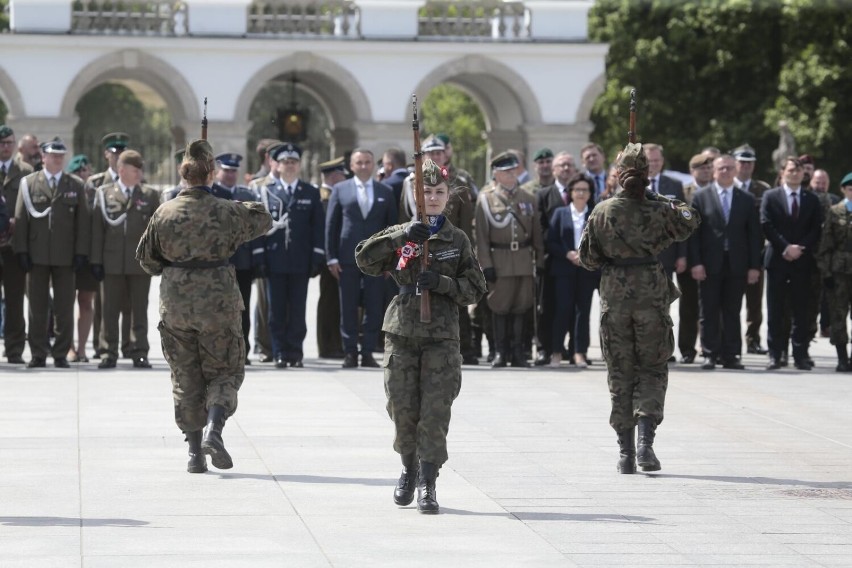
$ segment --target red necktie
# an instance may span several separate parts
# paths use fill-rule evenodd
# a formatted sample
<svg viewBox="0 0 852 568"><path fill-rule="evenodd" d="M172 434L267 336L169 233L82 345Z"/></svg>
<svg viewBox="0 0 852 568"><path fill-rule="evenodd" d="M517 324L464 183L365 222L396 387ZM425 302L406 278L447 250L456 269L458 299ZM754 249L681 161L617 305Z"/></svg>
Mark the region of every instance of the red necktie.
<svg viewBox="0 0 852 568"><path fill-rule="evenodd" d="M797 198L797 192L792 192L791 196L793 200L791 206L791 217L793 222L797 222L799 209Z"/></svg>

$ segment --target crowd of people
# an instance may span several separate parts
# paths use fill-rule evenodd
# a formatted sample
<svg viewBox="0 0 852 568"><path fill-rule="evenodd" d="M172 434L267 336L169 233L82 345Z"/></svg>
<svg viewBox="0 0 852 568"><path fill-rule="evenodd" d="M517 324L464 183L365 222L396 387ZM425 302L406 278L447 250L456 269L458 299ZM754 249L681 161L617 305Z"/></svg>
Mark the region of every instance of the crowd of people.
<svg viewBox="0 0 852 568"><path fill-rule="evenodd" d="M768 369L786 367L791 343L794 367L806 371L814 366L807 347L818 334L830 337L838 352L837 371L850 370L846 327L852 263L852 235L846 235L848 201L830 192L830 181L809 156L789 157L772 184L753 178L757 156L747 144L727 153L707 147L690 159L688 183L666 174L663 146L643 144L648 163L648 191L679 200L693 207L703 222L688 240L673 243L655 258L679 290L677 343L680 364L700 363L702 369L743 369L742 352L768 354ZM64 143L58 138L41 144L30 134L17 138L10 126L0 126L0 253L2 261L4 355L8 363L44 368L49 356L58 368L97 357L101 369L115 368L123 356L137 368L150 368L147 318L150 277L135 258L136 246L156 208L182 191L180 187L161 192L144 182L144 159L124 133L111 133L102 138L107 171L95 173L87 156L68 157ZM267 233L242 245L231 260L243 302L242 333L246 352L281 369L304 366L308 280L319 277L320 299L316 307L318 356L342 359L343 368L380 366L372 354L382 350L382 323L385 310L401 288L386 274L366 274L357 268L356 247L372 235L415 216L413 178L405 150L389 147L380 157L365 147L319 165L320 184L312 185L302 168L302 150L294 143L263 139L257 148L262 168L239 182L242 155L218 154L212 192L221 199L261 202L274 221ZM489 179L479 187L470 174L454 166L450 137L438 133L423 140L422 155L446 171L449 194L444 216L469 238L488 285L487 294L474 306L458 306L460 356L464 364L479 364L483 358L494 367L589 366L590 316L601 273L582 267L578 252L581 236L594 206L618 193L620 184L601 147L591 142L582 147L577 161L571 153L541 148L533 154L528 172L523 152L509 149L492 158ZM761 344L764 290L767 302L768 350ZM852 173L840 182L843 193L852 190ZM740 313L745 296L747 329L741 330ZM22 359L28 341L31 359ZM253 293L257 310L249 312Z"/></svg>

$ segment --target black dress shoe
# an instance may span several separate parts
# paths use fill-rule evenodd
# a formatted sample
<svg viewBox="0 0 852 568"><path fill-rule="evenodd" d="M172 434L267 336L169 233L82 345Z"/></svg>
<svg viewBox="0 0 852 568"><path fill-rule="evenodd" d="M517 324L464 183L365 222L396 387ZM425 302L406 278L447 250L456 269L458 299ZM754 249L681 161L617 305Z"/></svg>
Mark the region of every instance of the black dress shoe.
<svg viewBox="0 0 852 568"><path fill-rule="evenodd" d="M781 367L788 367L789 363L789 358L787 353L783 353L780 357L779 359L779 363Z"/></svg>
<svg viewBox="0 0 852 568"><path fill-rule="evenodd" d="M245 365L251 365L251 361L247 356L245 359Z"/></svg>
<svg viewBox="0 0 852 568"><path fill-rule="evenodd" d="M537 354L534 363L535 366L542 366L549 365L550 361L550 355L542 350L537 352Z"/></svg>
<svg viewBox="0 0 852 568"><path fill-rule="evenodd" d="M668 362L676 362L676 359L674 355L673 355L668 358Z"/></svg>
<svg viewBox="0 0 852 568"><path fill-rule="evenodd" d="M98 360L101 359L101 353L100 353L96 351L93 355L92 359Z"/></svg>
<svg viewBox="0 0 852 568"><path fill-rule="evenodd" d="M7 362L10 364L24 364L26 363L22 356L18 355L14 356L7 357Z"/></svg>
<svg viewBox="0 0 852 568"><path fill-rule="evenodd" d="M46 360L43 358L32 358L28 364L27 362L27 368L42 368L46 367Z"/></svg>
<svg viewBox="0 0 852 568"><path fill-rule="evenodd" d="M116 360L108 356L102 359L98 366L99 369L111 369L116 367Z"/></svg>
<svg viewBox="0 0 852 568"><path fill-rule="evenodd" d="M759 342L750 342L747 347L747 352L750 354L758 354L760 355L767 354L768 351L760 346Z"/></svg>
<svg viewBox="0 0 852 568"><path fill-rule="evenodd" d="M258 360L262 363L268 363L272 362L273 359L271 355L262 355Z"/></svg>
<svg viewBox="0 0 852 568"><path fill-rule="evenodd" d="M361 367L370 368L379 368L380 366L378 362L373 358L372 354L368 352L361 355Z"/></svg>
<svg viewBox="0 0 852 568"><path fill-rule="evenodd" d="M723 363L723 368L733 370L744 370L745 366L737 359L730 359Z"/></svg>
<svg viewBox="0 0 852 568"><path fill-rule="evenodd" d="M324 352L319 354L319 358L328 359L343 359L345 355L342 351L334 351L330 352Z"/></svg>
<svg viewBox="0 0 852 568"><path fill-rule="evenodd" d="M295 359L290 361L290 366L296 368L302 368L304 367L302 359L301 358L299 359Z"/></svg>
<svg viewBox="0 0 852 568"><path fill-rule="evenodd" d="M681 356L680 363L683 364L692 364L694 361L696 356L695 352L691 354Z"/></svg>
<svg viewBox="0 0 852 568"><path fill-rule="evenodd" d="M794 367L799 370L804 370L808 371L812 370L813 367L809 364L808 364L806 360L797 360L799 361L794 361Z"/></svg>
<svg viewBox="0 0 852 568"><path fill-rule="evenodd" d="M770 357L768 363L766 367L766 370L777 370L781 368L781 364L779 360L773 357Z"/></svg>
<svg viewBox="0 0 852 568"><path fill-rule="evenodd" d="M133 368L137 368L149 369L153 367L145 356L141 356L139 357L133 357Z"/></svg>
<svg viewBox="0 0 852 568"><path fill-rule="evenodd" d="M287 362L284 358L283 356L279 355L275 357L275 367L281 369L283 369L287 367Z"/></svg>
<svg viewBox="0 0 852 568"><path fill-rule="evenodd" d="M463 355L462 363L465 365L478 365L479 363L479 359L474 355Z"/></svg>
<svg viewBox="0 0 852 568"><path fill-rule="evenodd" d="M716 366L716 362L714 357L705 357L702 359L701 370L714 370Z"/></svg>
<svg viewBox="0 0 852 568"><path fill-rule="evenodd" d="M54 358L54 366L57 368L70 368L70 365L67 359L68 358L61 357L59 358Z"/></svg>
<svg viewBox="0 0 852 568"><path fill-rule="evenodd" d="M356 368L358 365L358 358L357 353L346 353L342 364L342 368Z"/></svg>

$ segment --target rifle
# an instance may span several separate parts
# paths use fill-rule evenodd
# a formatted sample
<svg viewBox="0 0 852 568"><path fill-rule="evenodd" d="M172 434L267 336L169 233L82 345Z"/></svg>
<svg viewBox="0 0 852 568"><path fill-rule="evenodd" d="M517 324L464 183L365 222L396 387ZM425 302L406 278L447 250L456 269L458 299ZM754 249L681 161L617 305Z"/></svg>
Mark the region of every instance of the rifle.
<svg viewBox="0 0 852 568"><path fill-rule="evenodd" d="M628 143L636 143L636 89L631 89L630 95L629 114L629 120Z"/></svg>
<svg viewBox="0 0 852 568"><path fill-rule="evenodd" d="M421 150L420 132L417 109L417 95L412 94L413 116L412 126L414 146L415 180L414 190L416 206L416 216L418 221L428 224L428 220L425 213L424 181L422 168L423 164L423 154ZM431 306L429 290L421 290L420 319L421 323L431 323ZM429 263L428 240L422 244L421 255L421 272L428 270Z"/></svg>
<svg viewBox="0 0 852 568"><path fill-rule="evenodd" d="M205 97L203 103L203 115L201 123L201 139L207 140L208 119L207 118L207 97Z"/></svg>

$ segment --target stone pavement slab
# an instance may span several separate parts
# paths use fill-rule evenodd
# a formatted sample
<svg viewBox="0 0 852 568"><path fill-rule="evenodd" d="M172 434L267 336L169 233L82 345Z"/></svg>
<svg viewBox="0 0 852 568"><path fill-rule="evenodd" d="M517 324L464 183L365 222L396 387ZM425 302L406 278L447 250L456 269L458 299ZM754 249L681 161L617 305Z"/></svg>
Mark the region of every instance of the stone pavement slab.
<svg viewBox="0 0 852 568"><path fill-rule="evenodd" d="M450 457L437 482L442 515L420 516L414 507L395 507L390 496L401 466L391 447L393 429L386 413L381 369L339 369L339 361L317 360L311 320L304 369L279 370L256 363L248 367L237 413L227 424L224 437L236 463L234 469L193 476L185 472L186 445L174 424L168 369L151 334L153 370L135 370L124 360L116 371L98 371L95 361L66 370L49 368L33 372L0 363L0 567L262 567L505 566L532 567L665 566L669 567L764 566L817 567L852 566L852 437L849 418L852 375L835 373L831 346L822 338L811 348L818 367L812 372L762 370L765 358L745 355L746 371L699 372L696 365L672 365L665 420L660 427L656 447L664 468L658 474L616 475L617 444L608 423L609 403L605 370L596 344L589 352L595 363L583 372L568 366L528 370L466 367L450 430ZM152 289L151 322L156 321L156 284ZM309 305L316 305L316 283L312 281Z"/></svg>

